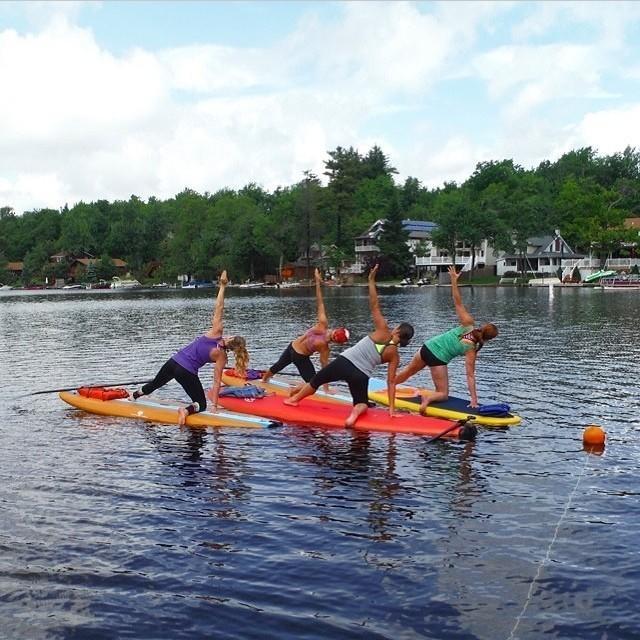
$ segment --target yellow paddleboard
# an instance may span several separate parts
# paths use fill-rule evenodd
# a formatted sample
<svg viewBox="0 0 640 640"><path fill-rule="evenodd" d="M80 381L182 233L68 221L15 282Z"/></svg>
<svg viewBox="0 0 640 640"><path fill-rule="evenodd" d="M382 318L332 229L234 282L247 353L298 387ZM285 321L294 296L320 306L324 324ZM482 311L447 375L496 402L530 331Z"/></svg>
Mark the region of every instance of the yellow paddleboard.
<svg viewBox="0 0 640 640"><path fill-rule="evenodd" d="M518 425L522 421L519 416L509 413L505 416L482 415L475 409L468 407L469 401L449 395L448 401L429 404L426 411L426 415L454 420L463 419L467 416L473 416L475 424L490 427L505 427ZM420 407L421 399L420 393L427 390L399 385L396 389L395 408L418 412ZM388 395L385 381L373 378L369 381L369 398L373 401L388 406Z"/></svg>
<svg viewBox="0 0 640 640"><path fill-rule="evenodd" d="M151 400L147 397L133 401L128 399L104 400L82 396L75 392L64 391L58 394L61 399L72 406L90 413L108 416L123 417L168 424L178 424L178 408L182 405L177 402L160 402ZM274 425L274 421L243 414L221 411L214 413L205 411L187 416L186 425L194 427L199 426L257 428L265 428Z"/></svg>

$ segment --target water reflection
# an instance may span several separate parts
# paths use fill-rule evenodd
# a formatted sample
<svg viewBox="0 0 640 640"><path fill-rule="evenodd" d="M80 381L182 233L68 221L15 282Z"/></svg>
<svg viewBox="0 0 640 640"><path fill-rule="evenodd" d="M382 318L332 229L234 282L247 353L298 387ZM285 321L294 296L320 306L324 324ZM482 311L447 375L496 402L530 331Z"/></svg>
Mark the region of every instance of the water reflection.
<svg viewBox="0 0 640 640"><path fill-rule="evenodd" d="M528 596L533 578L548 555L517 632L519 637L632 637L640 623L637 607L640 577L633 554L640 510L640 486L637 475L640 400L634 391L640 352L637 330L640 296L608 295L592 290L539 290L478 288L464 291L477 317L498 323L502 335L483 351L477 374L480 399L510 402L526 419L524 426L502 431L481 430L476 443L433 442L414 437L286 427L261 432L185 429L89 416L63 406L55 395L34 396L25 403L6 400L25 391L109 378L136 379L154 373L161 359L202 330L213 301L208 291L76 295L49 294L0 296L1 409L0 500L4 514L0 523L0 590L3 594L3 633L8 637L156 637L159 622L166 637L395 637L508 638ZM253 367L268 365L316 312L311 291L253 293L230 290L226 314L228 328L248 334ZM448 289L380 291L383 314L397 320L410 316L419 336L433 335L454 323ZM325 292L330 320L350 326L355 340L370 329L366 290L344 288ZM594 421L608 432L607 448L601 456L582 451L582 430ZM451 388L460 393L467 389L463 366L450 366ZM415 344L400 353L404 362L415 352Z"/></svg>

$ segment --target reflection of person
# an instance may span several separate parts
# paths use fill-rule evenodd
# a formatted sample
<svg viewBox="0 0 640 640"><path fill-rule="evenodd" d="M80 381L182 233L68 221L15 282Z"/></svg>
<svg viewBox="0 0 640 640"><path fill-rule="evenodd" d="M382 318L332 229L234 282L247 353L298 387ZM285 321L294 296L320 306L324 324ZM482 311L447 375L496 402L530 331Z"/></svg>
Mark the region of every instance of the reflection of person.
<svg viewBox="0 0 640 640"><path fill-rule="evenodd" d="M402 383L428 365L435 387L435 391L424 392L421 404L420 411L424 412L430 402L447 400L449 393L447 364L456 356L464 356L468 388L472 407L478 407L475 373L477 353L484 344L498 335L498 329L495 325L488 323L479 328L474 328L474 320L463 304L458 285L459 274L453 265L449 270L451 280L452 294L456 312L461 326L450 330L427 340L408 365L399 372L395 380L396 384Z"/></svg>
<svg viewBox="0 0 640 640"><path fill-rule="evenodd" d="M398 346L406 346L413 336L414 330L410 324L404 322L391 330L380 310L375 281L378 265L376 264L371 270L368 277L369 302L375 329L352 347L347 349L327 366L320 370L311 380L289 398L284 400L285 404L296 406L302 399L315 393L321 385L340 380L347 382L353 399L353 409L345 422L345 426L352 427L360 415L365 412L368 406L368 382L376 367L381 364L388 364L388 385L390 392L389 414L393 417L394 411L395 381L396 372L399 361Z"/></svg>
<svg viewBox="0 0 640 640"><path fill-rule="evenodd" d="M329 346L330 342L345 343L349 338L349 332L346 328L340 327L332 330L328 328L328 322L321 289L322 278L320 272L316 268L315 273L315 284L317 304L317 321L315 325L291 342L285 349L277 362L264 372L262 379L263 383L290 364L294 364L304 381L308 382L312 379L316 372L310 357L315 351L319 353L321 366L326 367L329 362Z"/></svg>
<svg viewBox="0 0 640 640"><path fill-rule="evenodd" d="M217 403L223 369L227 361L227 354L230 350L234 352L236 369L242 374L246 371L249 359L244 338L239 336L223 337L224 294L228 282L226 270L221 273L215 308L210 329L171 357L162 367L152 382L145 385L133 394L133 400L151 393L174 379L180 384L191 399L193 403L179 409L179 424L184 424L187 416L205 410L207 405L205 393L198 375L198 370L209 362L215 363L213 385L207 395L215 410Z"/></svg>

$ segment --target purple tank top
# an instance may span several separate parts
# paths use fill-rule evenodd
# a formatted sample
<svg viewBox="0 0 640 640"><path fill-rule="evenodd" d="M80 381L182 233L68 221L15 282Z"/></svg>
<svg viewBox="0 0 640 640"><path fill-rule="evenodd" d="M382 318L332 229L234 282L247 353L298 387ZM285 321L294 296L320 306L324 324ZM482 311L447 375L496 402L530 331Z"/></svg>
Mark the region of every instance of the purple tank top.
<svg viewBox="0 0 640 640"><path fill-rule="evenodd" d="M317 349L327 343L326 334L326 330L314 330L314 328L310 328L305 334L305 343L307 348L312 354L319 350Z"/></svg>
<svg viewBox="0 0 640 640"><path fill-rule="evenodd" d="M211 362L210 355L211 350L218 347L223 338L210 338L203 334L197 338L187 346L180 350L173 356L173 360L192 373L197 374L198 370L207 363Z"/></svg>

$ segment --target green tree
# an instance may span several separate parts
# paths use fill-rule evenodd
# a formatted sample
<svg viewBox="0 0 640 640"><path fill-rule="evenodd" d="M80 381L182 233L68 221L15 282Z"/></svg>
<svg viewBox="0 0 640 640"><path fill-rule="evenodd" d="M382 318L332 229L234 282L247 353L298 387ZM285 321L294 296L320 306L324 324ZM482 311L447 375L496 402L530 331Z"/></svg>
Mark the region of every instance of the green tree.
<svg viewBox="0 0 640 640"><path fill-rule="evenodd" d="M455 264L458 243L461 241L461 228L459 223L469 205L468 191L460 189L454 184L450 183L439 193L434 206L434 220L438 225L432 233L432 241L435 245L444 249L450 257L451 264Z"/></svg>
<svg viewBox="0 0 640 640"><path fill-rule="evenodd" d="M381 233L377 243L380 250L380 254L384 259L381 263L381 275L404 276L409 275L413 262L413 258L408 245L409 234L404 228L398 198L394 197L391 201ZM384 274L383 267L388 271Z"/></svg>
<svg viewBox="0 0 640 640"><path fill-rule="evenodd" d="M115 266L111 258L108 254L103 254L98 261L95 266L95 270L96 276L99 279L109 281L107 280L111 280L117 271Z"/></svg>
<svg viewBox="0 0 640 640"><path fill-rule="evenodd" d="M413 207L420 202L423 189L419 180L413 177L408 177L405 181L400 192L400 206L403 211L408 211Z"/></svg>
<svg viewBox="0 0 640 640"><path fill-rule="evenodd" d="M360 181L363 177L362 156L352 147L346 150L339 146L333 151L329 151L329 159L325 161L325 174L329 179L328 187L333 196L332 208L333 226L332 233L335 244L346 252L351 249L352 238L344 233L344 225L355 213L354 195Z"/></svg>
<svg viewBox="0 0 640 640"><path fill-rule="evenodd" d="M306 259L307 269L306 277L310 279L312 275L311 266L311 248L315 240L319 237L320 231L318 215L318 204L320 196L321 186L318 177L309 171L304 172L305 177L302 182L298 184L296 204L296 211L299 222L300 255Z"/></svg>
<svg viewBox="0 0 640 640"><path fill-rule="evenodd" d="M372 179L368 178L361 181L358 186L354 195L355 212L349 221L345 225L345 233L353 243L353 238L361 234L377 220L385 218L392 201L397 198L397 190L391 177L387 175L381 175ZM353 250L352 243L349 249Z"/></svg>
<svg viewBox="0 0 640 640"><path fill-rule="evenodd" d="M44 268L49 262L49 249L44 245L41 244L36 246L27 253L24 259L22 279L25 285L42 283L44 278Z"/></svg>
<svg viewBox="0 0 640 640"><path fill-rule="evenodd" d="M92 233L92 213L91 206L83 202L80 202L73 207L62 214L61 229L61 236L58 244L60 249L74 255L81 255L85 252L91 253L97 249L94 243L94 237Z"/></svg>
<svg viewBox="0 0 640 640"><path fill-rule="evenodd" d="M362 160L362 178L373 179L382 176L391 178L393 174L397 174L397 170L390 163L388 158L379 146L376 145L371 148L367 154Z"/></svg>

